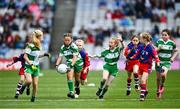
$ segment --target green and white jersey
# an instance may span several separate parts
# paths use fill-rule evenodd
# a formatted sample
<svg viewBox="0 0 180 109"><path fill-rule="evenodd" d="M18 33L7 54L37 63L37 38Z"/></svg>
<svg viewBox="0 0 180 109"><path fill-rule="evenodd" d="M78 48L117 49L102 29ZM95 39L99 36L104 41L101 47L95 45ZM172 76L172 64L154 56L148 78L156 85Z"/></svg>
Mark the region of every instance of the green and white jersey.
<svg viewBox="0 0 180 109"><path fill-rule="evenodd" d="M30 61L33 61L33 65L39 65L39 61L40 49L36 47L35 46L35 45L31 43L32 44L28 44L25 49L25 53L27 54ZM26 62L25 63L26 65L30 65Z"/></svg>
<svg viewBox="0 0 180 109"><path fill-rule="evenodd" d="M59 56L65 56L67 63L70 64L72 63L73 55L76 55L78 57L76 63L75 64L79 66L82 66L83 65L83 61L80 54L79 55L78 46L77 48L76 44L72 43L71 45L67 47L64 45L62 45L60 51L59 52Z"/></svg>
<svg viewBox="0 0 180 109"><path fill-rule="evenodd" d="M122 48L118 47L116 47L112 50L109 50L109 48L104 50L105 51L102 51L100 56L98 56L105 59L103 60L107 63L106 64L110 65L114 65L117 64L118 61L120 56L120 51L121 53Z"/></svg>
<svg viewBox="0 0 180 109"><path fill-rule="evenodd" d="M156 44L155 46L158 47L162 46L162 49L158 51L158 55L160 60L160 63L163 63L161 64L166 63L170 63L168 64L172 63L170 61L171 56L172 58L173 51L176 47L176 44L171 40L166 41L166 43L163 39L159 39Z"/></svg>

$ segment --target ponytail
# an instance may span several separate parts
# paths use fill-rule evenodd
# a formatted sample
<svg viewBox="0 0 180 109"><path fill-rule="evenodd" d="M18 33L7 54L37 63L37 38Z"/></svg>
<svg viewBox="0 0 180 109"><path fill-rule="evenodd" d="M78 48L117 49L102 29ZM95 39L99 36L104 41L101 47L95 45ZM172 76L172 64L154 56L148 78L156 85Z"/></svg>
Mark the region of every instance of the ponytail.
<svg viewBox="0 0 180 109"><path fill-rule="evenodd" d="M40 49L41 46L41 42L39 38L43 36L43 34L41 30L35 30L32 34L32 42L35 46L36 47Z"/></svg>

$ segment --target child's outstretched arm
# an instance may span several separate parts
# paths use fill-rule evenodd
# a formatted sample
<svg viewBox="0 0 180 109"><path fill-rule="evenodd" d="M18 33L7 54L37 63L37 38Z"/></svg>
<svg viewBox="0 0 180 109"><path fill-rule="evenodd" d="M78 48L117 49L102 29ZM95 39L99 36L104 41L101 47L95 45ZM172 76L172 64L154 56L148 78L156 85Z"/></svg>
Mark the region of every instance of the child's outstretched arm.
<svg viewBox="0 0 180 109"><path fill-rule="evenodd" d="M92 55L94 56L90 55L87 57L92 58L103 58L99 55Z"/></svg>
<svg viewBox="0 0 180 109"><path fill-rule="evenodd" d="M9 67L15 63L14 61L8 64L7 65L6 67Z"/></svg>
<svg viewBox="0 0 180 109"><path fill-rule="evenodd" d="M41 55L39 55L39 59L40 58L47 56L49 59L51 56L51 54L49 53L45 53Z"/></svg>
<svg viewBox="0 0 180 109"><path fill-rule="evenodd" d="M12 62L6 65L8 66L5 67L9 67L19 61L20 61L20 58L18 57L13 57L12 60Z"/></svg>

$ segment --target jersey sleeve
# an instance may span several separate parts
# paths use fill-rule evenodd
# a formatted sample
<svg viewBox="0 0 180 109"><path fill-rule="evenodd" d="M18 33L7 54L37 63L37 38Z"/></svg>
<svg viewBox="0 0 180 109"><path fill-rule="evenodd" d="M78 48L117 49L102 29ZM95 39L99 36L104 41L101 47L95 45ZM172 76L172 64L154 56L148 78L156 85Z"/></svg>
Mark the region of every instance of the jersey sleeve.
<svg viewBox="0 0 180 109"><path fill-rule="evenodd" d="M151 47L151 52L152 56L155 60L155 62L160 62L157 52L154 47Z"/></svg>
<svg viewBox="0 0 180 109"><path fill-rule="evenodd" d="M173 49L177 48L176 47L176 45L173 41Z"/></svg>
<svg viewBox="0 0 180 109"><path fill-rule="evenodd" d="M102 51L101 54L97 55L102 58L105 57L105 51Z"/></svg>
<svg viewBox="0 0 180 109"><path fill-rule="evenodd" d="M155 44L156 48L157 46L158 48L159 42L158 40Z"/></svg>
<svg viewBox="0 0 180 109"><path fill-rule="evenodd" d="M59 51L59 56L62 57L63 55L63 47L62 45Z"/></svg>
<svg viewBox="0 0 180 109"><path fill-rule="evenodd" d="M19 60L19 58L18 57L14 57L12 58L14 63L18 62Z"/></svg>
<svg viewBox="0 0 180 109"><path fill-rule="evenodd" d="M76 57L79 53L78 47L74 44L73 43L72 48L73 55L76 55Z"/></svg>
<svg viewBox="0 0 180 109"><path fill-rule="evenodd" d="M126 47L124 52L124 56L127 57L128 55L128 49L129 51L128 47Z"/></svg>
<svg viewBox="0 0 180 109"><path fill-rule="evenodd" d="M25 49L25 53L28 54L32 53L31 52L31 45L27 45Z"/></svg>

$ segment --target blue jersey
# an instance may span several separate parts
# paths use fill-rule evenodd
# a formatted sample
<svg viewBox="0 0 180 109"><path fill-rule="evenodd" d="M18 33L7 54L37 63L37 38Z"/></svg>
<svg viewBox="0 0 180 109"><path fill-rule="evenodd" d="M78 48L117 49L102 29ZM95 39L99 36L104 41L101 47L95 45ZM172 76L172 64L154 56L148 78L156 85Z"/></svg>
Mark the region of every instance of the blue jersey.
<svg viewBox="0 0 180 109"><path fill-rule="evenodd" d="M85 50L86 49L81 49L79 52L83 60L83 64L84 63L83 67L86 67L90 66L90 63L89 59L88 54Z"/></svg>
<svg viewBox="0 0 180 109"><path fill-rule="evenodd" d="M140 55L137 54L143 49L143 46L140 42L136 47L131 41L127 46L125 50L124 56L125 55L127 59L132 60L139 60L140 56ZM131 50L130 51L130 52L127 51Z"/></svg>
<svg viewBox="0 0 180 109"><path fill-rule="evenodd" d="M13 57L13 59L14 63L19 62L17 61L21 62L21 64L22 66L20 67L24 68L25 64L24 54L21 54L21 55L17 57Z"/></svg>
<svg viewBox="0 0 180 109"><path fill-rule="evenodd" d="M140 52L140 62L144 64L148 64L152 65L152 61L154 58L156 62L159 62L159 59L156 51L154 47L150 44L149 44L145 46L143 46L143 48Z"/></svg>

